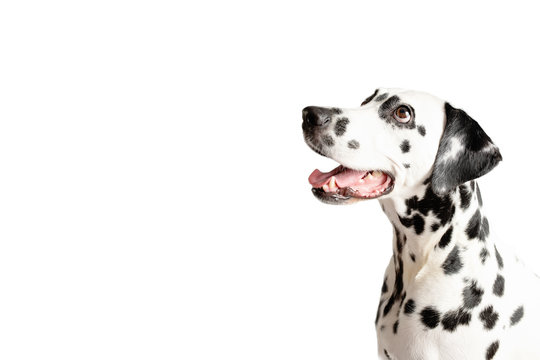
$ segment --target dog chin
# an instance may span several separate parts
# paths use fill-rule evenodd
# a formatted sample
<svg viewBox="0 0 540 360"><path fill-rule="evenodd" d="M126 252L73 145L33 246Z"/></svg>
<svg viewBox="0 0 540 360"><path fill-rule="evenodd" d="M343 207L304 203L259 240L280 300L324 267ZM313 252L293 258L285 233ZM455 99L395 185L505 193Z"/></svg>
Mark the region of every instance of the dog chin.
<svg viewBox="0 0 540 360"><path fill-rule="evenodd" d="M358 202L363 200L359 198L355 198L348 196L341 195L337 193L329 193L325 192L322 188L312 188L312 192L315 197L322 202L326 204L335 205L345 205L352 204Z"/></svg>

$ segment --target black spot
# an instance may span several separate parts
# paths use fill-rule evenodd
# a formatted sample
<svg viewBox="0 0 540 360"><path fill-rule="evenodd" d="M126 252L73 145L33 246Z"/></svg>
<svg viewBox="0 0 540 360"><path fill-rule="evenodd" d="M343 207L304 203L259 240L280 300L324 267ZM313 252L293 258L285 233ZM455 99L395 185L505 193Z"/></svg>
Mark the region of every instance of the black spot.
<svg viewBox="0 0 540 360"><path fill-rule="evenodd" d="M487 249L488 248L482 248L482 250L480 252L480 257L482 264L485 264L486 258L490 255Z"/></svg>
<svg viewBox="0 0 540 360"><path fill-rule="evenodd" d="M413 217L414 228L417 235L420 235L424 230L425 222L422 216L421 216L417 214Z"/></svg>
<svg viewBox="0 0 540 360"><path fill-rule="evenodd" d="M450 242L452 237L453 227L454 226L450 226L449 228L444 234L441 238L438 245L439 245L440 248L444 249Z"/></svg>
<svg viewBox="0 0 540 360"><path fill-rule="evenodd" d="M386 349L384 349L384 353L388 360L392 360L388 353Z"/></svg>
<svg viewBox="0 0 540 360"><path fill-rule="evenodd" d="M403 262L401 256L399 256L398 259L397 271L395 277L395 281L394 288L396 299L398 295L400 295L403 289Z"/></svg>
<svg viewBox="0 0 540 360"><path fill-rule="evenodd" d="M472 194L468 189L466 185L460 185L459 188L461 202L460 203L460 207L465 210L469 207L471 201L472 195Z"/></svg>
<svg viewBox="0 0 540 360"><path fill-rule="evenodd" d="M403 244L399 238L397 238L396 241L396 247L399 254L401 254L403 248Z"/></svg>
<svg viewBox="0 0 540 360"><path fill-rule="evenodd" d="M440 319L440 313L434 308L429 306L425 308L420 312L422 322L428 327L432 329L438 326Z"/></svg>
<svg viewBox="0 0 540 360"><path fill-rule="evenodd" d="M477 210L474 214L469 221L466 231L467 235L468 235L469 239L473 239L477 237L478 236L480 232L481 220L481 215L479 210Z"/></svg>
<svg viewBox="0 0 540 360"><path fill-rule="evenodd" d="M449 275L454 274L460 271L463 266L463 264L460 257L460 252L457 246L458 245L456 245L449 254L446 259L442 265L445 274Z"/></svg>
<svg viewBox="0 0 540 360"><path fill-rule="evenodd" d="M376 318L375 321L375 325L379 324L378 323L379 318L380 316L380 312L381 306L383 302L383 300L380 300L379 303L377 310Z"/></svg>
<svg viewBox="0 0 540 360"><path fill-rule="evenodd" d="M455 207L449 194L439 196L435 194L430 185L426 190L424 197L420 200L415 196L406 200L406 204L409 208L408 211L417 210L423 215L426 216L431 212L437 217L439 218L441 225L444 225L451 220L455 212Z"/></svg>
<svg viewBox="0 0 540 360"><path fill-rule="evenodd" d="M389 95L388 93L384 93L380 95L376 98L375 97L375 101L381 101L386 99Z"/></svg>
<svg viewBox="0 0 540 360"><path fill-rule="evenodd" d="M490 232L488 219L485 217L484 216L482 223L482 225L479 237L483 242L488 235L489 237L489 232Z"/></svg>
<svg viewBox="0 0 540 360"><path fill-rule="evenodd" d="M342 113L342 109L334 107L330 109L334 114L338 115Z"/></svg>
<svg viewBox="0 0 540 360"><path fill-rule="evenodd" d="M445 314L442 319L441 323L444 329L451 332L455 330L458 325L468 325L471 319L471 313L461 308L455 311L450 311Z"/></svg>
<svg viewBox="0 0 540 360"><path fill-rule="evenodd" d="M482 288L478 287L477 282L473 280L469 285L464 288L462 293L464 306L466 308L472 309L480 304L484 291Z"/></svg>
<svg viewBox="0 0 540 360"><path fill-rule="evenodd" d="M345 117L344 117L337 119L334 129L334 134L335 132L336 136L341 136L346 132L347 126L349 123L349 119Z"/></svg>
<svg viewBox="0 0 540 360"><path fill-rule="evenodd" d="M412 196L414 197L405 200L405 204L407 208L407 212L406 210L407 215L409 215L411 214L413 209L417 209L418 205L418 197L416 196Z"/></svg>
<svg viewBox="0 0 540 360"><path fill-rule="evenodd" d="M415 262L416 260L415 255L412 253L409 254L412 261Z"/></svg>
<svg viewBox="0 0 540 360"><path fill-rule="evenodd" d="M333 139L330 135L324 135L321 140L325 145L331 147L332 145L333 147L335 143Z"/></svg>
<svg viewBox="0 0 540 360"><path fill-rule="evenodd" d="M410 147L410 142L406 139L404 140L403 140L400 146L402 153L406 153L410 151L411 145Z"/></svg>
<svg viewBox="0 0 540 360"><path fill-rule="evenodd" d="M426 130L424 126L423 125L419 125L417 128L418 131L421 136L425 136L426 132Z"/></svg>
<svg viewBox="0 0 540 360"><path fill-rule="evenodd" d="M399 320L395 320L397 321L393 324L393 333L396 334L397 334L399 324Z"/></svg>
<svg viewBox="0 0 540 360"><path fill-rule="evenodd" d="M410 169L410 164L406 163L405 164L404 162L403 167L408 169L409 167Z"/></svg>
<svg viewBox="0 0 540 360"><path fill-rule="evenodd" d="M393 227L394 229L395 237L398 238L400 237L400 232L398 228L394 225Z"/></svg>
<svg viewBox="0 0 540 360"><path fill-rule="evenodd" d="M396 270L395 281L394 286L394 290L392 294L388 300L386 305L383 310L383 316L386 316L390 311L395 303L395 301L399 299L403 290L403 262L401 256L398 256L396 261L396 256L394 256L394 262Z"/></svg>
<svg viewBox="0 0 540 360"><path fill-rule="evenodd" d="M385 119L385 113L391 110L399 103L400 99L398 96L394 95L386 100L379 108L379 116L384 119Z"/></svg>
<svg viewBox="0 0 540 360"><path fill-rule="evenodd" d="M486 353L486 360L490 360L493 359L498 350L499 346L499 341L495 341L487 348Z"/></svg>
<svg viewBox="0 0 540 360"><path fill-rule="evenodd" d="M416 306L416 305L413 299L409 299L405 304L404 309L404 313L406 314L410 314L414 313Z"/></svg>
<svg viewBox="0 0 540 360"><path fill-rule="evenodd" d="M395 302L395 298L393 294L388 300L387 304L386 305L383 310L383 316L386 316L389 312L393 306Z"/></svg>
<svg viewBox="0 0 540 360"><path fill-rule="evenodd" d="M402 244L401 240L401 236L399 230L394 225L395 236L396 242L396 246L399 254L401 254L403 244Z"/></svg>
<svg viewBox="0 0 540 360"><path fill-rule="evenodd" d="M519 306L513 313L510 319L510 325L512 326L516 324L523 318L524 314L524 308L523 306Z"/></svg>
<svg viewBox="0 0 540 360"><path fill-rule="evenodd" d="M499 269L501 269L502 270L504 266L503 260L497 249L495 245L494 244L495 253Z"/></svg>
<svg viewBox="0 0 540 360"><path fill-rule="evenodd" d="M469 239L473 239L477 237L480 241L484 241L489 234L489 223L486 217L482 219L479 209L477 210L470 220L467 227L466 232L469 237Z"/></svg>
<svg viewBox="0 0 540 360"><path fill-rule="evenodd" d="M505 287L505 281L504 277L499 274L498 274L495 281L493 285L493 293L498 296L500 297L503 296Z"/></svg>
<svg viewBox="0 0 540 360"><path fill-rule="evenodd" d="M479 187L476 187L476 190L478 202L481 207L483 204L483 202L481 194Z"/></svg>
<svg viewBox="0 0 540 360"><path fill-rule="evenodd" d="M479 315L480 320L481 320L484 325L485 330L490 330L494 328L497 322L499 317L498 313L493 310L493 306L490 305L483 310L482 311Z"/></svg>
<svg viewBox="0 0 540 360"><path fill-rule="evenodd" d="M374 93L364 100L361 104L361 106L368 104L372 99L373 101L373 99L377 94L379 90L377 88Z"/></svg>
<svg viewBox="0 0 540 360"><path fill-rule="evenodd" d="M401 299L399 307L400 308L399 310L401 310L402 307L407 294L405 293L407 292L404 292L401 297ZM398 312L398 317L399 315L399 311Z"/></svg>
<svg viewBox="0 0 540 360"><path fill-rule="evenodd" d="M358 141L354 140L352 140L348 142L348 147L352 149L358 149L360 145Z"/></svg>
<svg viewBox="0 0 540 360"><path fill-rule="evenodd" d="M388 290L387 281L387 277L385 277L382 287L381 291L382 293L383 294L387 292Z"/></svg>
<svg viewBox="0 0 540 360"><path fill-rule="evenodd" d="M440 224L438 223L434 223L431 225L431 229L433 233L434 232L438 230L440 226Z"/></svg>
<svg viewBox="0 0 540 360"><path fill-rule="evenodd" d="M402 225L404 225L406 227L411 227L413 224L413 220L412 218L402 217L398 215L398 217Z"/></svg>

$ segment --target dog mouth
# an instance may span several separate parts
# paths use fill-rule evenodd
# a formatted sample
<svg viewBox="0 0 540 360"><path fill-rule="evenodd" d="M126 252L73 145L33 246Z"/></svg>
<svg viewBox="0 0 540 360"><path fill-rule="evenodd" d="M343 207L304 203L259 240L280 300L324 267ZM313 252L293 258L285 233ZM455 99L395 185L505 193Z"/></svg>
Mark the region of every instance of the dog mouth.
<svg viewBox="0 0 540 360"><path fill-rule="evenodd" d="M313 194L320 200L327 203L336 204L349 202L352 200L375 199L390 193L393 189L394 185L394 179L391 174L380 170L354 170L341 165L328 172L322 172L317 169L312 172L308 180L312 187Z"/></svg>

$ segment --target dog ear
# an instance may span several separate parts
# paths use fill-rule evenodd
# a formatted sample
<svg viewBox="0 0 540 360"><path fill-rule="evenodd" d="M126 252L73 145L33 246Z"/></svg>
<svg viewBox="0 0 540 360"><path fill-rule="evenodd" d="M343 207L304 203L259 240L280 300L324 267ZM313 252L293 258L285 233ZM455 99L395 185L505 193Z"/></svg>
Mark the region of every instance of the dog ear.
<svg viewBox="0 0 540 360"><path fill-rule="evenodd" d="M445 103L446 123L440 142L438 152L436 156L432 177L432 188L435 193L441 195L468 181L475 179L491 171L502 159L499 150L475 120L470 117L462 110L452 107L449 103Z"/></svg>

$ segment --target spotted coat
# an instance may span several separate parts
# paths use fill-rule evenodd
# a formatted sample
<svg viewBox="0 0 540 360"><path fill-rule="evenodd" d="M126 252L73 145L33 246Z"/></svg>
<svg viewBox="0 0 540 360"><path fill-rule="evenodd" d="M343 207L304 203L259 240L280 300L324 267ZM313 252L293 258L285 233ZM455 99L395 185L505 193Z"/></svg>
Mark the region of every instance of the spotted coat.
<svg viewBox="0 0 540 360"><path fill-rule="evenodd" d="M540 280L522 264L502 242L495 242L476 179L491 170L502 158L498 149L477 123L464 112L430 95L412 91L389 89L379 89L364 101L359 109L320 108L308 109L318 119L315 127L304 116L303 130L307 144L319 154L332 158L349 169L378 169L393 176L393 189L379 197L379 202L393 229L393 254L384 275L375 320L378 343L378 354L381 359L402 360L532 359L540 358L540 348L537 344L536 326L540 318ZM356 198L314 189L314 195L323 201L334 204L356 202ZM396 121L396 108L407 106L412 118L406 122Z"/></svg>

